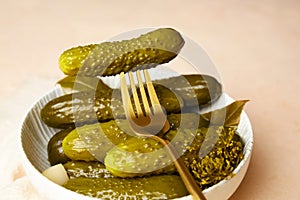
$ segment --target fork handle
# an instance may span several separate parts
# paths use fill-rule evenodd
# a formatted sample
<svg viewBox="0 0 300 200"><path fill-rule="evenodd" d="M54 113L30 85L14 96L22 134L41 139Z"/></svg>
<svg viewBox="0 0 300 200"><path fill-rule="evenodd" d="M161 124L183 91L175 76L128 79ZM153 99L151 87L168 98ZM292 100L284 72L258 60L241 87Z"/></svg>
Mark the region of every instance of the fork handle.
<svg viewBox="0 0 300 200"><path fill-rule="evenodd" d="M178 159L174 161L174 163L184 183L191 195L193 199L194 200L206 200L206 198L202 192L202 191L195 181L191 174L190 173L181 157L178 158Z"/></svg>
<svg viewBox="0 0 300 200"><path fill-rule="evenodd" d="M172 144L168 141L156 136L154 136L155 138L153 139L159 140L167 149L168 150L170 155L174 161L175 166L179 173L181 177L181 178L185 185L187 189L191 195L193 199L194 200L206 200L206 198L202 192L202 191L190 173L182 158L178 155L177 151Z"/></svg>

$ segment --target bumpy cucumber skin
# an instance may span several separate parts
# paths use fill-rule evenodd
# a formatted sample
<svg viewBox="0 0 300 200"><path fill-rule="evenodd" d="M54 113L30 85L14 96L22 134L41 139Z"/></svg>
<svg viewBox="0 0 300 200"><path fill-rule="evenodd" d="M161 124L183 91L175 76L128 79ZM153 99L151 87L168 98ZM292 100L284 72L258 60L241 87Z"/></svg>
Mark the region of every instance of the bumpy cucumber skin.
<svg viewBox="0 0 300 200"><path fill-rule="evenodd" d="M77 47L63 52L59 60L60 67L63 72L68 75L73 75L77 74L94 77L97 76L107 76L119 74L121 72L127 72L133 69L146 68L154 67L159 64L168 62L177 56L177 55L184 44L184 41L180 33L173 29L169 28L162 28L142 35L140 37L129 40L110 42L106 42L96 45L92 45Z"/></svg>
<svg viewBox="0 0 300 200"><path fill-rule="evenodd" d="M77 131L75 130L73 131L72 131L65 137L63 141L62 146L64 152L67 157L73 160L79 160L90 161L94 161L95 159L87 148L87 147L86 143L82 140L80 138Z"/></svg>
<svg viewBox="0 0 300 200"><path fill-rule="evenodd" d="M66 134L62 137L59 138L62 148L63 155L72 160L93 161L103 161L105 156L107 152L113 148L114 146L119 145L123 148L126 148L131 145L133 149L136 149L135 145L138 144L139 147L145 149L142 151L147 151L146 147L153 146L152 150L159 149L162 147L161 144L156 141L151 139L133 138L133 136L128 134L130 130L126 130L126 120L111 120L107 122L97 123L85 125L72 130L73 131L66 131ZM194 123L194 118L196 114L173 114L168 116L168 120L171 125L171 129L175 130L174 134L176 134L176 131L180 124L181 115L185 115L182 117L189 117L191 124L184 125L188 128L191 127L198 127ZM49 149L47 151L56 151L56 145L53 150ZM93 152L98 155L96 157L92 156ZM168 169L163 169L164 172L168 171ZM54 146L50 144L48 148L49 148ZM57 159L55 156L53 159ZM162 161L166 162L167 160ZM110 168L113 170L113 167Z"/></svg>
<svg viewBox="0 0 300 200"><path fill-rule="evenodd" d="M106 167L114 176L121 177L134 177L148 175L167 173L173 173L177 170L172 164L172 159L168 153L168 152L163 149L163 145L159 142L153 139L149 138L134 137L121 143L110 150L107 154L105 158L104 163Z"/></svg>
<svg viewBox="0 0 300 200"><path fill-rule="evenodd" d="M72 127L64 130L60 131L53 136L48 143L48 148L47 146L48 154L48 159L51 165L54 165L60 163L65 163L70 160L70 157L75 160L96 161L97 159L91 155L90 151L87 150L84 142L75 130L72 131ZM122 130L119 129L114 121L110 121L99 124L93 125L87 125L83 128L80 128L80 135L89 135L92 130L97 128L98 125L102 127L108 138L116 145L120 143L125 139L132 137L123 135ZM171 130L177 130L180 125L180 118L188 118L190 123L191 124L185 124L186 128L192 127L196 127L194 118L195 119L197 114L189 113L184 114L171 114L167 116L171 126ZM202 123L199 120L199 126L209 125L209 122ZM65 140L64 151L62 146L63 140L67 137L68 138ZM79 149L79 144L83 144L83 148ZM66 157L65 150L69 156ZM171 132L167 135L172 135L173 132ZM114 147L109 145L109 149ZM72 148L77 145L77 149ZM164 169L165 173L168 169ZM157 173L161 173L158 170ZM101 149L105 152L103 148ZM173 133L176 134L176 132Z"/></svg>
<svg viewBox="0 0 300 200"><path fill-rule="evenodd" d="M103 161L106 155L107 151L114 147L116 145L122 142L127 140L132 137L123 131L119 126L115 120L112 120L107 122L101 123L97 123L83 126L77 128L72 131L65 137L63 141L62 146L64 152L67 157L73 160L92 161Z"/></svg>
<svg viewBox="0 0 300 200"><path fill-rule="evenodd" d="M228 176L235 168L243 157L242 151L243 147L241 140L236 131L229 130L225 130L224 127L216 126L212 126L208 128L204 127L200 128L194 131L187 129L179 131L173 130L169 130L163 138L172 142L173 145L188 167L194 174L200 185L206 186L212 183L214 184ZM135 138L126 141L111 149L107 154L104 161L105 166L114 176L121 177L138 177L164 173L173 174L177 172L176 168L169 158L168 152L162 148L161 144L157 144L156 140L149 138ZM218 164L214 159L224 159L224 163L231 168L226 169L226 173L222 173L222 170ZM201 165L197 166L197 163L201 163L202 157L206 160L202 167L206 167L212 171L201 171ZM221 178L218 181L210 179L214 172L222 174ZM164 167L156 170L156 162L160 164L165 163ZM201 178L199 176L205 177L206 182L201 182ZM147 154L157 151L157 154ZM222 146L226 142L227 146ZM193 172L196 168L198 172Z"/></svg>
<svg viewBox="0 0 300 200"><path fill-rule="evenodd" d="M47 148L48 155L48 159L51 165L55 165L60 163L64 163L70 160L65 154L62 148L62 142L65 137L69 134L72 129L73 128L67 128L69 129L62 130L58 132L53 136L51 138L48 143Z"/></svg>
<svg viewBox="0 0 300 200"><path fill-rule="evenodd" d="M74 178L95 178L93 179L100 178L110 178L114 176L105 168L105 165L99 162L94 162L76 161L69 161L63 165L66 170L68 175L71 179Z"/></svg>
<svg viewBox="0 0 300 200"><path fill-rule="evenodd" d="M106 93L90 92L80 92L71 94L67 94L54 99L49 102L42 108L40 113L43 121L49 126L57 128L65 128L77 126L80 126L87 123L92 123L98 121L104 122L113 119L113 111L115 116L124 116L124 112L123 107L121 101L121 95L117 95L111 96L112 91L108 90ZM115 103L112 106L112 102L117 102Z"/></svg>
<svg viewBox="0 0 300 200"><path fill-rule="evenodd" d="M200 127L207 127L210 125L212 125L210 121L210 119L204 118L202 114L191 113L187 113L177 114L172 113L166 116L170 124L170 129L173 130L177 130L182 124L180 123L184 123L184 128L189 129L194 129ZM184 119L184 122L181 121L181 119Z"/></svg>
<svg viewBox="0 0 300 200"><path fill-rule="evenodd" d="M83 63L92 50L98 45L94 44L89 44L91 45L81 46L75 47L67 50L63 52L64 53L60 56L59 61L60 68L65 74L72 75L76 75L76 74L78 70L75 66L81 66L84 64Z"/></svg>
<svg viewBox="0 0 300 200"><path fill-rule="evenodd" d="M121 95L118 89L114 90L114 96L112 89L97 89L97 91L87 92L80 92L72 94L68 94L54 99L49 102L42 108L41 113L42 120L49 126L57 128L66 128L71 126L78 125L100 121L100 122L107 121L114 118L124 118L124 111L121 100ZM219 98L222 93L222 88L220 83L212 77L204 75L185 75L182 77L174 77L167 79L157 80L154 85L160 102L167 112L168 113L180 113L182 106L188 107L191 106L203 106L211 103ZM186 80L190 87L186 87L186 82L181 84L181 80Z"/></svg>
<svg viewBox="0 0 300 200"><path fill-rule="evenodd" d="M154 82L165 86L171 90L177 95L181 97L183 101L185 106L195 106L195 99L197 99L200 106L204 106L209 104L215 101L219 98L222 93L222 85L213 77L208 75L200 74L193 74L189 75L184 75L177 77L172 77L167 79L155 80Z"/></svg>
<svg viewBox="0 0 300 200"><path fill-rule="evenodd" d="M63 186L66 188L81 194L101 199L113 199L111 200L120 199L133 200L156 199L170 199L179 198L188 195L188 192L185 187L179 175L157 175L159 176L154 176L142 178L128 178L124 179L120 178L99 178L95 179L85 178L77 178L71 179Z"/></svg>
<svg viewBox="0 0 300 200"><path fill-rule="evenodd" d="M159 174L172 174L177 173L176 168L168 152L161 143L154 139L148 138L134 137L120 144L108 151L104 161L106 167L114 176L126 178L127 177L139 177L152 175ZM184 155L189 145L195 145L200 148L203 140L206 129L200 129L193 131L186 129L186 130L179 132L176 130L170 130L163 138L173 142L172 144L180 155Z"/></svg>

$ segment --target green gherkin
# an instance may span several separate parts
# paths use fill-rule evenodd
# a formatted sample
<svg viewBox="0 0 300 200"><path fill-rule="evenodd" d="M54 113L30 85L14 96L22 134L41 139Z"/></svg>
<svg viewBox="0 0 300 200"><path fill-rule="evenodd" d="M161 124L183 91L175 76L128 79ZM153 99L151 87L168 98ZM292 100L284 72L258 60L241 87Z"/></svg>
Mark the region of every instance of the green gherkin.
<svg viewBox="0 0 300 200"><path fill-rule="evenodd" d="M67 157L73 160L92 161L103 161L107 151L114 147L116 145L132 137L123 131L119 126L124 127L124 125L120 125L120 123L125 123L125 121L121 121L118 125L115 119L107 122L101 123L92 124L79 127L71 131L63 140L62 144L62 148L64 152Z"/></svg>
<svg viewBox="0 0 300 200"><path fill-rule="evenodd" d="M55 165L61 163L65 163L70 160L65 154L62 148L62 142L65 137L69 134L72 129L73 128L67 128L69 129L65 129L58 132L56 134L52 136L48 143L47 148L48 155L48 159L51 165Z"/></svg>
<svg viewBox="0 0 300 200"><path fill-rule="evenodd" d="M184 184L181 179L179 175L158 175L156 176L147 177L139 178L99 178L95 179L87 178L74 178L69 180L64 186L66 188L81 194L101 199L108 199L117 200L121 199L132 200L157 199L163 200L164 199L170 199L179 198L188 195L188 191L186 189Z"/></svg>
<svg viewBox="0 0 300 200"><path fill-rule="evenodd" d="M63 52L59 59L59 65L61 69L65 74L72 75L76 75L79 67L82 66L83 63L92 50L98 45L95 44L90 44L90 45L75 47L67 50Z"/></svg>
<svg viewBox="0 0 300 200"><path fill-rule="evenodd" d="M201 188L204 189L217 183L230 175L243 158L243 144L240 137L234 129L230 128L225 128L221 126L214 126L207 128L200 128L195 132L188 130L179 132L172 130L167 133L165 137L170 140L180 154L186 165ZM133 138L118 145L110 150L105 158L104 163L106 167L114 176L121 177L134 177L147 176L157 174L171 174L178 173L167 152L160 143L153 139L149 138Z"/></svg>
<svg viewBox="0 0 300 200"><path fill-rule="evenodd" d="M132 177L165 173L172 173L176 170L175 166L171 165L172 161L171 157L165 149L163 149L163 145L159 142L153 139L149 138L134 137L121 143L110 150L107 154L105 158L104 163L106 167L114 176L123 177Z"/></svg>
<svg viewBox="0 0 300 200"><path fill-rule="evenodd" d="M93 179L102 178L111 178L113 177L111 173L105 168L105 165L99 162L94 162L76 161L68 161L68 162L64 164L64 167L67 172L68 176L72 179L73 178L95 178Z"/></svg>
<svg viewBox="0 0 300 200"><path fill-rule="evenodd" d="M173 29L169 28L162 28L149 32L138 37L128 40L101 43L96 45L91 45L76 47L63 52L59 59L59 64L62 71L68 75L74 75L78 74L91 77L100 76L107 76L119 74L121 72L127 72L133 69L146 68L154 67L159 64L165 63L175 58L184 44L184 41L180 33Z"/></svg>
<svg viewBox="0 0 300 200"><path fill-rule="evenodd" d="M240 119L240 115L247 100L237 101L223 108L219 109L200 115L200 120L204 120L205 123L198 122L189 124L183 129L178 127L179 114L168 118L171 124L171 130L161 137L165 139L171 141L177 151L182 158L201 188L206 188L217 183L230 175L243 158L243 143L236 130ZM127 140L110 150L104 160L108 170L115 176L128 177L156 174L156 169L155 162L162 163L166 163L160 168L169 170L161 170L160 173L173 173L177 171L172 164L168 165L170 161L167 151L161 147L164 147L155 140L150 138L136 138ZM218 115L210 126L205 122L214 114ZM187 117L192 120L195 116L194 114L186 114L182 117ZM195 129L195 125L200 127ZM188 128L193 126L193 129ZM152 153L157 151L157 154Z"/></svg>
<svg viewBox="0 0 300 200"><path fill-rule="evenodd" d="M66 128L71 127L78 126L91 123L98 121L104 122L110 120L114 118L113 111L114 111L115 116L124 116L124 112L122 104L120 95L111 96L112 91L108 90L105 92L93 92L87 91L83 92L79 92L71 94L67 94L56 98L47 103L41 110L40 114L43 122L49 126L57 128ZM111 102L115 102L114 106Z"/></svg>
<svg viewBox="0 0 300 200"><path fill-rule="evenodd" d="M49 126L57 128L66 128L71 126L84 124L99 121L101 122L110 120L116 118L125 118L123 106L121 100L121 94L119 89L114 90L105 85L101 81L99 89L95 90L74 93L61 96L54 99L49 102L42 108L41 113L42 120ZM217 100L222 95L222 85L215 79L207 75L202 75L186 75L173 77L166 79L155 80L154 85L157 95L161 104L165 109L167 113L179 113L180 111L193 106L204 106Z"/></svg>
<svg viewBox="0 0 300 200"><path fill-rule="evenodd" d="M152 138L135 137L121 143L108 151L104 161L106 167L114 176L121 177L134 177L157 174L166 173L170 174L172 173L176 173L176 169L174 165L171 157L166 149L160 142ZM205 131L199 130L195 132L188 129L183 131L170 130L165 136L172 144L176 149L178 154L181 155L187 151L187 148L194 140L197 145L201 146L203 139L205 135Z"/></svg>

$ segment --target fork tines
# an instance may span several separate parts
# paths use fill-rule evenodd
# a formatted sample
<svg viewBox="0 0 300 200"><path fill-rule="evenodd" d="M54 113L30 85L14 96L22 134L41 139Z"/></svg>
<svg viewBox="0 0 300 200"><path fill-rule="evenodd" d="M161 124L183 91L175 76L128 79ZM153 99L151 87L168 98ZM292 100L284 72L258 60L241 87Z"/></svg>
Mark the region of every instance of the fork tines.
<svg viewBox="0 0 300 200"><path fill-rule="evenodd" d="M135 71L137 81L138 89L135 83L136 81L132 72L129 72L128 74L130 85L130 90L126 83L125 74L123 73L120 74L121 84L121 90L123 103L127 119L130 117L133 121L139 125L141 124L146 125L150 123L151 119L156 121L161 120L166 121L166 117L161 106L159 101L148 71L143 69L143 77L140 70ZM130 98L129 90L131 91L132 99ZM151 124L154 125L156 124Z"/></svg>

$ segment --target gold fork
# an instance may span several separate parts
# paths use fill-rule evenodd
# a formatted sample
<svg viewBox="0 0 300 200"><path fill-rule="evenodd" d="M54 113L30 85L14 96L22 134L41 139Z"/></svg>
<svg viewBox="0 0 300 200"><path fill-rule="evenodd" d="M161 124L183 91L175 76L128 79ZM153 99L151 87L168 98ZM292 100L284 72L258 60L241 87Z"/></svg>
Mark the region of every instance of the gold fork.
<svg viewBox="0 0 300 200"><path fill-rule="evenodd" d="M165 146L175 165L187 189L193 198L195 200L204 200L206 199L201 190L190 173L183 161L178 154L176 150L170 142L159 137L153 134L155 134L159 132L164 133L168 131L170 127L169 123L163 110L161 106L157 96L148 71L143 69L146 84L145 85L148 92L148 96L147 96L141 74L139 70L136 73L142 104L138 95L132 71L128 73L129 77L133 100L132 104L126 81L124 72L120 73L122 99L126 117L129 122L131 126L132 131L138 136L143 137L149 137L158 141Z"/></svg>

